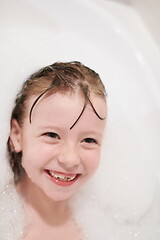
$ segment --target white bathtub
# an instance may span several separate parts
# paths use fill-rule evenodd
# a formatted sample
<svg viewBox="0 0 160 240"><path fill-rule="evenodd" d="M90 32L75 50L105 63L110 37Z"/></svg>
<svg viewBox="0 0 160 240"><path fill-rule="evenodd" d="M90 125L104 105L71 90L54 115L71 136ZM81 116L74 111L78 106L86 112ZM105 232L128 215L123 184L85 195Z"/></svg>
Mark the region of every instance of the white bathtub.
<svg viewBox="0 0 160 240"><path fill-rule="evenodd" d="M1 57L0 61L1 67L0 109L1 113L0 123L1 133L0 139L1 143L1 157L5 154L4 148L9 131L9 114L12 108L11 104L18 89L26 77L39 68L57 61L65 61L78 60L91 67L99 73L107 88L109 109L108 124L102 157L102 163L97 174L104 178L105 188L101 183L98 190L101 198L106 198L106 205L108 217L107 225L112 227L108 228L108 240L130 240L134 239L143 240L160 240L160 234L159 228L160 222L159 182L160 166L160 124L160 72L159 68L160 58L156 52L157 48L142 23L140 18L131 9L120 4L111 3L107 5L104 1L78 0L3 0L0 4L0 46ZM135 29L131 31L130 27L134 25ZM118 21L123 14L123 21ZM2 181L4 171L1 169ZM106 171L101 173L105 167Z"/></svg>

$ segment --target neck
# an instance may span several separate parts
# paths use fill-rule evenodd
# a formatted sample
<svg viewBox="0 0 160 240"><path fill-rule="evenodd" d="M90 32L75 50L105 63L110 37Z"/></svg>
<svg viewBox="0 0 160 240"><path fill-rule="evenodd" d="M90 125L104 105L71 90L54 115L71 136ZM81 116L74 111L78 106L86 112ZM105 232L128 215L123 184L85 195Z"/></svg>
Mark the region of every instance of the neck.
<svg viewBox="0 0 160 240"><path fill-rule="evenodd" d="M21 196L24 201L24 205L26 212L30 214L31 219L35 218L39 218L49 224L52 225L62 224L64 222L68 219L70 215L66 200L64 201L55 201L44 194L40 188L27 177L25 175L23 179L17 186L17 189Z"/></svg>

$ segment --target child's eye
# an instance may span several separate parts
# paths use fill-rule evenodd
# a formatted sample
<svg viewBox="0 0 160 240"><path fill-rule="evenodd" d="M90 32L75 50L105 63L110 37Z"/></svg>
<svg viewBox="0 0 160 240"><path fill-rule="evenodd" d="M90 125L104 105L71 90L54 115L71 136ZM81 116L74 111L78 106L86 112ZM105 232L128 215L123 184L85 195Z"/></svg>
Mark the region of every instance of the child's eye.
<svg viewBox="0 0 160 240"><path fill-rule="evenodd" d="M95 139L91 138L85 138L83 141L83 142L88 143L97 143L97 141Z"/></svg>
<svg viewBox="0 0 160 240"><path fill-rule="evenodd" d="M60 139L59 135L53 132L48 132L43 135L50 137L51 138L57 139Z"/></svg>

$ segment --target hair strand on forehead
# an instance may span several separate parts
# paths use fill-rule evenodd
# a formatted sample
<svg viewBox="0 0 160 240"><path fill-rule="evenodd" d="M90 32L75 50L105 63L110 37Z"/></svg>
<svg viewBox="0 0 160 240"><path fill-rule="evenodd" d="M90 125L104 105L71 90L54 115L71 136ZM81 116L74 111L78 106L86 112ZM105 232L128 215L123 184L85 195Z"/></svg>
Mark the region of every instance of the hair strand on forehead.
<svg viewBox="0 0 160 240"><path fill-rule="evenodd" d="M89 98L88 100L93 110L97 117L101 120L105 120L107 118L103 117L103 119L98 113L90 100Z"/></svg>
<svg viewBox="0 0 160 240"><path fill-rule="evenodd" d="M70 128L70 130L73 128L81 117L85 109L87 104L87 100L85 98L85 102L82 110L76 121L74 123Z"/></svg>
<svg viewBox="0 0 160 240"><path fill-rule="evenodd" d="M29 113L29 121L31 124L31 117L33 109L41 97L47 93L51 88L50 86L49 88L48 88L38 96L32 105L32 106Z"/></svg>

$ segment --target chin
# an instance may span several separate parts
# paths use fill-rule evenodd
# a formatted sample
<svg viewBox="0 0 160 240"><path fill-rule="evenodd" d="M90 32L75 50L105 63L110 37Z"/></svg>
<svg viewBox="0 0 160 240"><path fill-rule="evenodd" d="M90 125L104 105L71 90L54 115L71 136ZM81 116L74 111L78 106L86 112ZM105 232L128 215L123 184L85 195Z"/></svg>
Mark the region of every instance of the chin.
<svg viewBox="0 0 160 240"><path fill-rule="evenodd" d="M61 201L66 201L70 199L74 194L75 193L66 195L62 194L56 194L56 196L54 195L55 196L52 195L47 196L52 200L56 202Z"/></svg>

